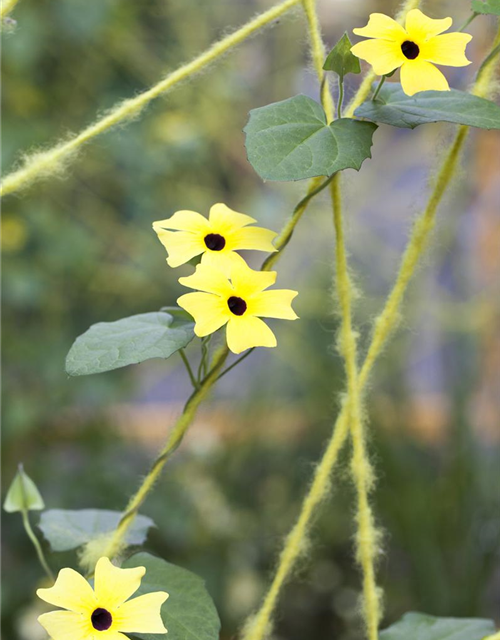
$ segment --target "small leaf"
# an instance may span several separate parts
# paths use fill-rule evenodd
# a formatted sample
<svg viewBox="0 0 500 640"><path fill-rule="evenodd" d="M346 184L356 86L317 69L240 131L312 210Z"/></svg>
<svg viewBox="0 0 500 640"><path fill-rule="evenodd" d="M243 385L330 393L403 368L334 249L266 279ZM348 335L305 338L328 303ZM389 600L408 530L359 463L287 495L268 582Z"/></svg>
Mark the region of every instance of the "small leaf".
<svg viewBox="0 0 500 640"><path fill-rule="evenodd" d="M359 74L361 70L359 59L351 53L352 44L348 36L346 31L334 47L328 56L322 69L336 72L342 81L347 73Z"/></svg>
<svg viewBox="0 0 500 640"><path fill-rule="evenodd" d="M113 322L104 322L93 325L84 334L77 338L70 350L66 359L66 371L71 376L95 374L142 362L152 358L168 358L180 349L185 347L194 338L193 319L179 308L169 308L169 312L161 311L136 315Z"/></svg>
<svg viewBox="0 0 500 640"><path fill-rule="evenodd" d="M493 102L468 93L456 90L444 91L427 91L418 93L413 96L409 96L404 93L399 83L390 83L383 86L376 100L365 101L356 111L355 116L376 122L403 128L414 128L422 124L437 122L441 121L487 129L500 129L500 107Z"/></svg>
<svg viewBox="0 0 500 640"><path fill-rule="evenodd" d="M39 527L50 544L53 551L65 551L77 548L102 535L113 531L117 526L122 514L114 511L95 509L71 510L53 509L44 512L41 516ZM143 543L147 536L148 529L156 525L149 517L139 515L135 519L127 534L126 541L128 545L139 545Z"/></svg>
<svg viewBox="0 0 500 640"><path fill-rule="evenodd" d="M136 595L157 591L166 591L170 595L162 608L162 619L169 633L163 634L133 633L142 640L218 640L221 626L218 614L214 604L205 586L203 579L187 570L145 553L138 553L130 558L123 564L123 568L142 566L146 567L146 573L142 581L141 586Z"/></svg>
<svg viewBox="0 0 500 640"><path fill-rule="evenodd" d="M380 640L482 640L487 636L495 632L494 622L486 619L448 618L440 618L418 613L411 612L404 615L402 619L384 631L380 633Z"/></svg>
<svg viewBox="0 0 500 640"><path fill-rule="evenodd" d="M483 3L483 0L472 0L472 4L471 7L473 12L484 14L488 14L500 16L500 0L485 0Z"/></svg>
<svg viewBox="0 0 500 640"><path fill-rule="evenodd" d="M8 491L4 504L4 510L10 513L34 510L43 510L45 506L43 499L37 487L33 481L24 471L23 465L20 464L16 475Z"/></svg>
<svg viewBox="0 0 500 640"><path fill-rule="evenodd" d="M335 120L329 126L322 106L302 94L286 100L252 110L245 129L248 160L256 171L263 179L284 181L299 180L319 176L329 176L344 169L353 168L359 170L364 160L371 157L372 139L376 126L371 123L362 122L346 118Z"/></svg>

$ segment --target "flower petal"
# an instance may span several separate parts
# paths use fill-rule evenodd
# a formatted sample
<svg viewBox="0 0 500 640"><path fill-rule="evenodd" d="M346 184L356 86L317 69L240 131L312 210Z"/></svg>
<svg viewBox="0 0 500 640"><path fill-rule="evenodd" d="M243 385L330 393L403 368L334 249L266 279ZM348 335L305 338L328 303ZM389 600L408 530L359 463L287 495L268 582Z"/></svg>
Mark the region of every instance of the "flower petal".
<svg viewBox="0 0 500 640"><path fill-rule="evenodd" d="M233 251L228 251L224 250L218 252L214 251L206 251L201 258L201 264L209 267L216 268L223 272L229 279L233 266L237 263L244 262L244 260L240 255Z"/></svg>
<svg viewBox="0 0 500 640"><path fill-rule="evenodd" d="M472 38L471 34L461 33L450 33L433 37L426 42L421 48L421 57L429 62L436 64L458 67L466 66L472 63L467 58L465 54L466 47Z"/></svg>
<svg viewBox="0 0 500 640"><path fill-rule="evenodd" d="M413 9L407 13L405 26L410 40L415 41L420 48L428 39L445 31L451 27L453 22L452 18L437 19L433 19L425 15L418 9Z"/></svg>
<svg viewBox="0 0 500 640"><path fill-rule="evenodd" d="M356 56L368 62L373 68L374 72L378 75L384 75L389 73L402 65L407 60L402 52L400 42L384 40L366 40L356 44L351 48L351 52Z"/></svg>
<svg viewBox="0 0 500 640"><path fill-rule="evenodd" d="M231 314L227 305L227 299L210 293L196 292L183 295L177 299L177 304L195 318L195 334L199 337L203 337L215 332L227 322Z"/></svg>
<svg viewBox="0 0 500 640"><path fill-rule="evenodd" d="M146 571L145 567L138 567L127 569L119 568L113 565L107 557L102 557L97 563L95 571L95 591L99 607L110 610L124 602L136 592Z"/></svg>
<svg viewBox="0 0 500 640"><path fill-rule="evenodd" d="M180 278L179 283L189 288L215 294L222 296L229 296L233 294L233 289L228 279L222 270L205 262L198 265L194 273L190 276Z"/></svg>
<svg viewBox="0 0 500 640"><path fill-rule="evenodd" d="M229 349L234 353L238 354L247 349L254 347L276 347L277 343L275 336L269 327L261 320L254 316L246 316L232 317L229 321L227 327L227 341Z"/></svg>
<svg viewBox="0 0 500 640"><path fill-rule="evenodd" d="M245 227L231 233L228 238L232 250L256 250L268 252L273 252L278 251L271 242L279 235L274 231L258 227Z"/></svg>
<svg viewBox="0 0 500 640"><path fill-rule="evenodd" d="M203 216L196 212L188 210L180 210L173 214L170 218L153 222L153 229L157 232L162 229L189 231L196 233L209 233L209 221Z"/></svg>
<svg viewBox="0 0 500 640"><path fill-rule="evenodd" d="M44 614L38 617L38 621L47 632L52 640L86 640L92 637L92 629L90 625L90 617L86 617L81 613L77 613L69 611L56 611Z"/></svg>
<svg viewBox="0 0 500 640"><path fill-rule="evenodd" d="M450 90L448 83L443 73L432 64L424 60L417 59L413 61L408 61L401 67L401 84L403 89L406 94L411 96L418 92L431 90L444 91Z"/></svg>
<svg viewBox="0 0 500 640"><path fill-rule="evenodd" d="M163 604L169 596L167 592L152 592L130 600L119 607L115 614L114 623L119 631L134 633L167 633L161 617L161 608Z"/></svg>
<svg viewBox="0 0 500 640"><path fill-rule="evenodd" d="M93 590L88 582L82 575L70 568L64 568L59 573L56 581L53 587L49 588L42 588L37 590L38 597L47 602L56 606L78 613L86 613L94 610L97 601Z"/></svg>
<svg viewBox="0 0 500 640"><path fill-rule="evenodd" d="M291 302L299 293L291 290L269 290L257 294L249 300L248 308L248 312L254 315L262 317L275 318L294 320L298 318L291 306Z"/></svg>
<svg viewBox="0 0 500 640"><path fill-rule="evenodd" d="M180 266L206 250L203 240L201 235L196 235L190 232L176 231L157 230L158 237L168 253L167 263L173 268Z"/></svg>
<svg viewBox="0 0 500 640"><path fill-rule="evenodd" d="M352 31L357 35L358 35L370 38L378 38L386 40L391 40L401 42L406 38L406 33L402 26L398 24L395 20L385 14L377 13L371 13L369 19L368 24L362 28L356 28Z"/></svg>
<svg viewBox="0 0 500 640"><path fill-rule="evenodd" d="M234 265L231 272L231 281L233 285L235 294L245 299L257 293L262 291L275 283L277 274L271 271L257 271L252 269L244 262L240 263Z"/></svg>
<svg viewBox="0 0 500 640"><path fill-rule="evenodd" d="M212 232L224 235L232 230L239 229L243 227L256 222L255 219L245 214L234 211L222 203L217 203L211 207L209 215L209 220Z"/></svg>

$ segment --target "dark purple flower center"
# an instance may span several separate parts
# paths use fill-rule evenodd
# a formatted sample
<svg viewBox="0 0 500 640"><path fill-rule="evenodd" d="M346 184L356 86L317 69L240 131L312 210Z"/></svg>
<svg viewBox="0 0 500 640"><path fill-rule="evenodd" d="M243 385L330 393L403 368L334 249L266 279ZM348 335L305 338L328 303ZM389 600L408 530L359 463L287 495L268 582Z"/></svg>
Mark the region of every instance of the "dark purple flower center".
<svg viewBox="0 0 500 640"><path fill-rule="evenodd" d="M106 631L111 627L112 623L112 617L110 613L106 610L102 608L98 608L92 613L91 620L92 624L95 629L99 631Z"/></svg>
<svg viewBox="0 0 500 640"><path fill-rule="evenodd" d="M411 41L406 41L402 43L401 48L402 52L405 56L407 58L412 60L417 58L420 52L419 46L415 43Z"/></svg>
<svg viewBox="0 0 500 640"><path fill-rule="evenodd" d="M240 316L244 314L247 309L247 304L241 297L232 296L228 299L227 303L230 310L234 315Z"/></svg>
<svg viewBox="0 0 500 640"><path fill-rule="evenodd" d="M213 251L221 251L225 246L226 242L224 237L219 234L209 233L211 234L206 235L204 239L206 247Z"/></svg>

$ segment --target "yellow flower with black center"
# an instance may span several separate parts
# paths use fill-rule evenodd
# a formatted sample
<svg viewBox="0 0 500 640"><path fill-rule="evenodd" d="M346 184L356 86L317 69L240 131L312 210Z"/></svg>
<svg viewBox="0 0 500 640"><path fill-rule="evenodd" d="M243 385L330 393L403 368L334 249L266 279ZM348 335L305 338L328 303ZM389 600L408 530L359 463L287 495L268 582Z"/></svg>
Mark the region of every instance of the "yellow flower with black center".
<svg viewBox="0 0 500 640"><path fill-rule="evenodd" d="M202 254L201 263L216 266L229 274L233 264L244 262L242 257L235 251L244 250L256 250L273 253L276 249L272 243L277 234L269 229L251 226L256 220L247 215L233 211L224 204L218 203L211 207L208 219L196 212L186 210L178 211L169 219L154 222L152 226L168 253L167 263L175 268Z"/></svg>
<svg viewBox="0 0 500 640"><path fill-rule="evenodd" d="M243 261L233 264L229 280L221 270L204 264L198 265L193 275L179 279L180 284L199 291L181 296L176 302L195 318L195 334L200 337L208 336L227 324L226 335L229 349L236 354L253 347L275 347L277 343L275 335L260 317L294 320L298 317L290 305L298 292L290 290L265 290L276 282L276 272L254 271Z"/></svg>
<svg viewBox="0 0 500 640"><path fill-rule="evenodd" d="M161 618L161 607L168 597L166 592L153 592L129 599L137 590L146 571L144 567L122 569L115 566L105 556L96 563L94 590L84 577L72 569L66 568L61 570L53 587L45 589L38 589L37 594L41 599L64 610L47 613L40 616L38 620L53 640L123 640L129 640L123 633L167 633Z"/></svg>
<svg viewBox="0 0 500 640"><path fill-rule="evenodd" d="M405 93L411 96L418 92L430 90L447 91L449 86L445 76L434 64L457 67L468 66L471 62L465 57L465 48L473 36L463 33L454 33L442 34L452 26L452 18L436 19L429 18L416 8L408 12L404 28L391 18L383 14L377 13L371 14L367 26L353 30L355 34L371 38L354 45L351 49L353 54L369 63L377 75L386 75L401 67L401 84Z"/></svg>

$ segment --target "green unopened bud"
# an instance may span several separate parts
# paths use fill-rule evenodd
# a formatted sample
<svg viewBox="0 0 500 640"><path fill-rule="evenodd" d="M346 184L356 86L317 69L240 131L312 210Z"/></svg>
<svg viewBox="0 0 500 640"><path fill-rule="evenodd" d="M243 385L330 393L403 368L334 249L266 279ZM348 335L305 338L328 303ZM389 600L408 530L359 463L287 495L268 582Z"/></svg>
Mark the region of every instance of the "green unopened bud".
<svg viewBox="0 0 500 640"><path fill-rule="evenodd" d="M23 465L20 464L16 475L8 491L4 504L4 510L10 513L34 510L43 510L45 506L43 499L38 489L32 479L24 472Z"/></svg>
<svg viewBox="0 0 500 640"><path fill-rule="evenodd" d="M341 82L348 73L359 74L361 70L359 59L351 53L352 44L346 32L334 47L328 56L323 67L324 70L333 71L339 75Z"/></svg>

